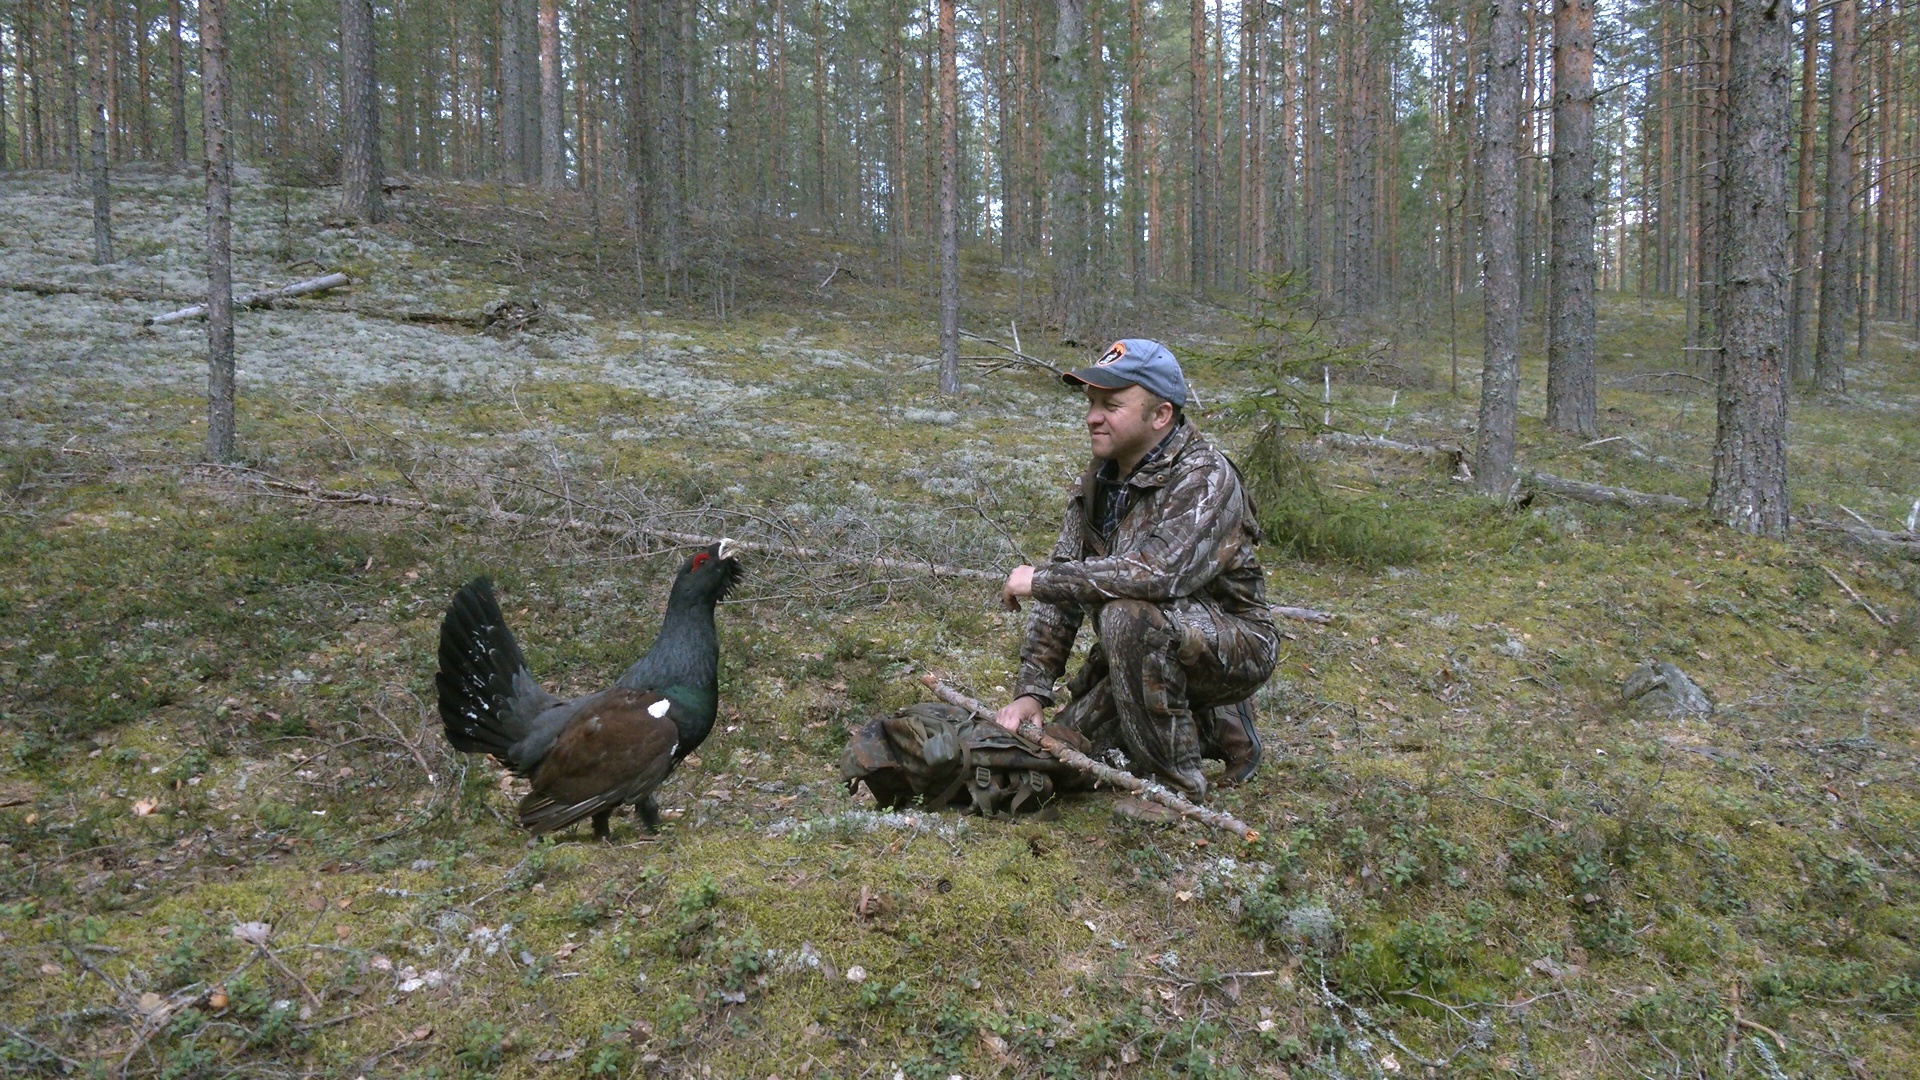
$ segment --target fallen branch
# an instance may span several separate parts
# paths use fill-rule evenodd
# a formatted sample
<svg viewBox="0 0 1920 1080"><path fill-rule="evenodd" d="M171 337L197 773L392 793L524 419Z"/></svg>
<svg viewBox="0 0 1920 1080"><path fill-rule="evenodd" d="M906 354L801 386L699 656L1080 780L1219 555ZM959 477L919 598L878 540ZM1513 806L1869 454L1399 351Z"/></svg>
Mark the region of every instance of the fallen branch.
<svg viewBox="0 0 1920 1080"><path fill-rule="evenodd" d="M292 482L262 474L258 480L266 488L321 504L378 506L479 519L503 524L532 525L572 532L627 538L635 536L647 537L678 545L703 547L716 543L719 538L671 530L595 522L581 519L524 514L495 508L484 510L377 493L338 490ZM865 557L860 563L882 569L927 572L935 576L995 582L1003 582L1004 574L929 562L882 557ZM833 560L845 558L803 547L774 545L736 540L731 545L741 551L780 554L803 559Z"/></svg>
<svg viewBox="0 0 1920 1080"><path fill-rule="evenodd" d="M1359 435L1334 431L1326 431L1317 436L1317 441L1323 445L1345 450L1382 450L1431 458L1442 458L1446 460L1456 480L1471 481L1472 475L1464 449L1454 444L1444 443L1431 444L1406 442L1375 435Z"/></svg>
<svg viewBox="0 0 1920 1080"><path fill-rule="evenodd" d="M1428 457L1444 457L1452 461L1457 461L1464 457L1464 450L1456 445L1443 443L1433 444L1405 442L1376 435L1361 435L1335 431L1324 431L1316 439L1323 444L1342 449L1367 450L1382 450Z"/></svg>
<svg viewBox="0 0 1920 1080"><path fill-rule="evenodd" d="M1699 506L1695 501L1682 496L1642 492L1579 481L1539 472L1528 473L1528 479L1537 489L1566 498L1595 505L1618 505L1640 510L1661 509L1689 510Z"/></svg>
<svg viewBox="0 0 1920 1080"><path fill-rule="evenodd" d="M1867 526L1852 525L1809 519L1796 519L1796 525L1821 531L1843 533L1860 543L1899 555L1909 559L1920 560L1920 534L1911 531L1903 532L1892 532Z"/></svg>
<svg viewBox="0 0 1920 1080"><path fill-rule="evenodd" d="M1258 838L1258 832L1228 814L1196 805L1172 790L1154 781L1145 780L1097 761L1048 735L1036 724L1028 723L1021 727L1020 734L1040 745L1059 760L1114 787L1129 791L1174 810L1182 815L1231 832L1250 842ZM951 704L967 709L980 719L993 722L995 713L981 702L960 692L929 673L920 680L938 698Z"/></svg>
<svg viewBox="0 0 1920 1080"><path fill-rule="evenodd" d="M286 285L279 288L246 293L234 297L232 303L236 310L258 307L277 301L343 287L351 284L351 279L344 273L335 272ZM165 325L206 316L207 306L204 302L144 319L143 326Z"/></svg>
<svg viewBox="0 0 1920 1080"><path fill-rule="evenodd" d="M1001 367L1020 364L1045 370L1057 377L1064 373L1058 367L1044 360L1025 353L1016 345L1010 346L989 337L961 330L960 336L1000 349L1008 354L1008 359L997 366Z"/></svg>
<svg viewBox="0 0 1920 1080"><path fill-rule="evenodd" d="M1822 566L1823 572L1855 602L1870 614L1876 622L1884 628L1892 624L1850 586L1832 569Z"/></svg>

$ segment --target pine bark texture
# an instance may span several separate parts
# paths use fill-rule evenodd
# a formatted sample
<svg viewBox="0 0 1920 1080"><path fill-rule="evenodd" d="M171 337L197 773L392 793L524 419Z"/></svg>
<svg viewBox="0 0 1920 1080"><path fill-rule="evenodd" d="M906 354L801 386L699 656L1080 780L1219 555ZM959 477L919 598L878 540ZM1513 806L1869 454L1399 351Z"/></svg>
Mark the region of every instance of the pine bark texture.
<svg viewBox="0 0 1920 1080"><path fill-rule="evenodd" d="M1346 30L1345 71L1342 88L1345 110L1344 122L1340 126L1342 174L1339 210L1342 236L1340 294L1342 311L1352 317L1364 316L1372 309L1376 296L1375 255L1376 167L1375 131L1377 115L1373 100L1373 52L1366 0L1350 0Z"/></svg>
<svg viewBox="0 0 1920 1080"><path fill-rule="evenodd" d="M1064 342L1077 342L1083 331L1086 291L1088 225L1085 72L1087 59L1084 41L1086 0L1057 0L1054 42L1048 55L1049 169L1049 207L1053 230L1053 314Z"/></svg>
<svg viewBox="0 0 1920 1080"><path fill-rule="evenodd" d="M1818 327L1815 345L1814 381L1818 390L1835 392L1845 390L1845 348L1856 301L1853 259L1855 215L1852 205L1855 141L1854 135L1856 82L1857 0L1837 0L1832 12L1833 28L1830 62L1829 122Z"/></svg>
<svg viewBox="0 0 1920 1080"><path fill-rule="evenodd" d="M566 177L566 160L563 148L563 129L562 106L564 91L561 81L560 54L557 0L539 0L538 16L540 99L540 117L542 185L548 188L563 187Z"/></svg>
<svg viewBox="0 0 1920 1080"><path fill-rule="evenodd" d="M171 159L175 166L184 169L188 161L188 146L186 104L186 68L182 43L183 25L182 0L169 0L168 15L168 54L170 73L170 124L172 155Z"/></svg>
<svg viewBox="0 0 1920 1080"><path fill-rule="evenodd" d="M525 103L521 92L524 81L523 29L521 0L502 0L501 15L498 105L499 142L503 174L510 178L521 178L526 153L523 141L525 126Z"/></svg>
<svg viewBox="0 0 1920 1080"><path fill-rule="evenodd" d="M1551 429L1590 437L1596 429L1595 348L1595 166L1593 148L1594 85L1593 80L1594 22L1593 0L1555 0L1553 71L1552 231L1546 422Z"/></svg>
<svg viewBox="0 0 1920 1080"><path fill-rule="evenodd" d="M93 260L96 266L113 262L112 213L108 150L108 92L109 76L107 60L109 53L105 9L110 0L93 0L89 7L88 62L90 73L90 187L93 234Z"/></svg>
<svg viewBox="0 0 1920 1080"><path fill-rule="evenodd" d="M1519 376L1518 341L1520 320L1518 250L1515 227L1516 208L1518 111L1521 86L1521 28L1516 0L1489 0L1489 47L1482 147L1484 349L1475 469L1478 491L1501 499L1507 496L1515 482L1514 448Z"/></svg>
<svg viewBox="0 0 1920 1080"><path fill-rule="evenodd" d="M959 270L956 216L957 159L958 155L957 102L958 90L954 0L939 0L938 11L940 114L939 268L940 278L940 389L948 395L960 392L958 349Z"/></svg>
<svg viewBox="0 0 1920 1080"><path fill-rule="evenodd" d="M373 11L371 0L340 0L342 150L341 155L341 215L354 222L375 223L382 220L382 197L378 148L377 87L374 64Z"/></svg>
<svg viewBox="0 0 1920 1080"><path fill-rule="evenodd" d="M1146 51L1142 7L1145 0L1129 0L1128 96L1125 115L1126 167L1127 182L1124 197L1129 241L1129 258L1133 300L1137 305L1146 299L1146 249L1147 239L1145 215L1146 151L1143 131L1145 107L1143 88L1146 71Z"/></svg>
<svg viewBox="0 0 1920 1080"><path fill-rule="evenodd" d="M1729 78L1727 155L1724 174L1722 282L1718 291L1721 350L1718 366L1717 425L1709 511L1734 530L1760 535L1784 536L1789 521L1786 479L1787 331L1789 293L1787 172L1791 127L1791 10L1786 0L1734 0Z"/></svg>
<svg viewBox="0 0 1920 1080"><path fill-rule="evenodd" d="M1800 130L1798 134L1797 211L1794 227L1794 256L1791 292L1789 359L1791 381L1800 385L1811 381L1813 372L1811 337L1815 315L1815 254L1820 225L1816 218L1816 153L1818 86L1817 66L1818 46L1818 16L1809 12L1803 18Z"/></svg>
<svg viewBox="0 0 1920 1080"><path fill-rule="evenodd" d="M1210 232L1206 194L1209 187L1207 168L1205 106L1207 21L1205 0L1190 0L1189 94L1189 149L1191 186L1189 202L1189 245L1191 289L1195 300L1202 298L1210 277L1211 255L1208 244Z"/></svg>
<svg viewBox="0 0 1920 1080"><path fill-rule="evenodd" d="M235 448L234 338L231 269L231 234L232 134L229 116L228 51L225 30L226 0L200 0L202 121L207 199L207 242L209 373L207 458L218 463L232 460Z"/></svg>

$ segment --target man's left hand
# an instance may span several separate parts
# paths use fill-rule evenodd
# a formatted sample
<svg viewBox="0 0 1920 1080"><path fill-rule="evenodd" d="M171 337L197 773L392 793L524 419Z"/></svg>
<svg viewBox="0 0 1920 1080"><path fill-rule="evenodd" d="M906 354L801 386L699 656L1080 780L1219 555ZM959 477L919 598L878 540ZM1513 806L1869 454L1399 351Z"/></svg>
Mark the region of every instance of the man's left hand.
<svg viewBox="0 0 1920 1080"><path fill-rule="evenodd" d="M1010 611L1021 611L1020 598L1032 596L1032 583L1035 567L1023 565L1015 568L1009 575L1003 587L1002 596L1003 606Z"/></svg>

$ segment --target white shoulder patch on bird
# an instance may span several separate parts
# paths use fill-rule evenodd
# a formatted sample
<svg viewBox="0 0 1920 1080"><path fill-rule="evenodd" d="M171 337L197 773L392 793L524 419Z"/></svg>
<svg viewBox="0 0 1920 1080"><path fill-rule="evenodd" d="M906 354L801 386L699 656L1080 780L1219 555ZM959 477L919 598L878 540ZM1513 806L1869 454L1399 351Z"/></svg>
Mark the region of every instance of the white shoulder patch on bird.
<svg viewBox="0 0 1920 1080"><path fill-rule="evenodd" d="M671 708L671 702L664 697L647 707L647 712L652 716L656 718L664 717Z"/></svg>

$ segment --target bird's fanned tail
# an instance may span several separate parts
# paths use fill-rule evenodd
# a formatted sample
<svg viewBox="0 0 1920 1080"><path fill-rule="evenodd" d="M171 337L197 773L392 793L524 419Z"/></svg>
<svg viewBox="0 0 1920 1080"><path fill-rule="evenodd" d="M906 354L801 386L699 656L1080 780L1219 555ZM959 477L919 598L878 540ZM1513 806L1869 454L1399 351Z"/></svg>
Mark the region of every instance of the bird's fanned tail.
<svg viewBox="0 0 1920 1080"><path fill-rule="evenodd" d="M439 711L449 741L457 750L491 754L524 775L521 764L513 760L509 750L527 734L533 718L558 700L535 684L486 578L477 577L460 589L447 609L441 629L437 686Z"/></svg>

